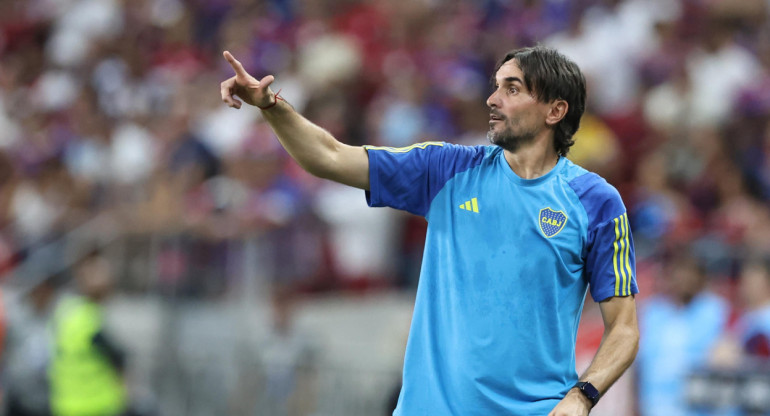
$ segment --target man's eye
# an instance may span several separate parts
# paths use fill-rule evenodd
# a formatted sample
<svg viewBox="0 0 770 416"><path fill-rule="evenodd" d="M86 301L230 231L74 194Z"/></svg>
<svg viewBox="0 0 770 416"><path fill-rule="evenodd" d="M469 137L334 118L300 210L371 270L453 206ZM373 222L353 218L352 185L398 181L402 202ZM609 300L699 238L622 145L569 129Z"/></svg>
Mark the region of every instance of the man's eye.
<svg viewBox="0 0 770 416"><path fill-rule="evenodd" d="M511 94L515 94L519 92L518 88L516 87L510 87L508 91Z"/></svg>

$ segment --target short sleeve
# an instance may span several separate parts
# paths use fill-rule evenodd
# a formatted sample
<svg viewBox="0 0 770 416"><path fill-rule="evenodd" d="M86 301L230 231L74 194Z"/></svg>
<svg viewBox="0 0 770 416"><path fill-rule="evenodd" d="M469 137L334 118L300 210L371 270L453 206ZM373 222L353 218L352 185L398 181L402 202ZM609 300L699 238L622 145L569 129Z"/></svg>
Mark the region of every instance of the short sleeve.
<svg viewBox="0 0 770 416"><path fill-rule="evenodd" d="M589 235L589 246L586 259L586 271L590 286L592 298L597 302L601 301L613 296L626 296L638 293L638 289L636 281L636 273L634 247L628 220L626 212L597 226Z"/></svg>
<svg viewBox="0 0 770 416"><path fill-rule="evenodd" d="M416 215L425 216L429 210L432 200L451 177L478 164L483 160L484 148L463 146L440 142L425 142L402 148L365 146L369 156L369 174L370 190L366 192L367 203L373 207L390 207L407 211Z"/></svg>
<svg viewBox="0 0 770 416"><path fill-rule="evenodd" d="M589 220L586 245L585 272L589 283L591 295L595 302L599 302L614 296L628 296L638 293L634 244L625 207L617 190L595 173L587 173L569 182L585 209Z"/></svg>

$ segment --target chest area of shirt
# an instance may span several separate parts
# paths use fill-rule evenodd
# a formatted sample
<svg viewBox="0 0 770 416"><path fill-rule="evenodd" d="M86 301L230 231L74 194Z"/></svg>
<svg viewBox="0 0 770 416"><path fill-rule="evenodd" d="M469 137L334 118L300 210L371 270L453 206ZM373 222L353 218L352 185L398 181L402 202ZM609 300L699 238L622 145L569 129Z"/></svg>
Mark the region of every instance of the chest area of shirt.
<svg viewBox="0 0 770 416"><path fill-rule="evenodd" d="M432 225L449 227L456 238L482 245L500 246L516 245L523 251L547 248L555 249L575 257L581 255L585 239L586 219L582 206L572 191L555 178L537 186L521 186L500 175L468 175L455 179L434 201L430 221L439 223Z"/></svg>

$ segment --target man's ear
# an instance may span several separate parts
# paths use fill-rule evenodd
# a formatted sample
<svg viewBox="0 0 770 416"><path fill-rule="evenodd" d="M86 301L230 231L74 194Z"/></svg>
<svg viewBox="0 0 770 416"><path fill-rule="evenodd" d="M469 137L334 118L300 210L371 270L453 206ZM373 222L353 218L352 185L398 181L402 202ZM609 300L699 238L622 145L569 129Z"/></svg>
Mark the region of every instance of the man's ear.
<svg viewBox="0 0 770 416"><path fill-rule="evenodd" d="M550 106L548 113L545 120L547 125L551 126L555 125L561 121L566 115L569 107L567 102L564 100L558 99L553 101Z"/></svg>

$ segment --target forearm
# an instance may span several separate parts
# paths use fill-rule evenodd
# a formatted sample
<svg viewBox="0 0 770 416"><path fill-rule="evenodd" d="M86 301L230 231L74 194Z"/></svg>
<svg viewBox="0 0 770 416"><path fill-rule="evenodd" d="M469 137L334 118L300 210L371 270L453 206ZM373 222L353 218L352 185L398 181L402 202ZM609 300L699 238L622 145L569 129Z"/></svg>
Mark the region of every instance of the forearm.
<svg viewBox="0 0 770 416"><path fill-rule="evenodd" d="M363 153L366 159L364 148L350 146L340 142L324 129L314 124L294 110L290 104L283 100L278 100L275 106L262 111L262 115L276 134L280 142L294 160L304 169L315 176L336 181L363 189L368 189L368 177L352 174L352 170L362 171L360 166L350 165L350 159L345 156L357 152Z"/></svg>
<svg viewBox="0 0 770 416"><path fill-rule="evenodd" d="M636 323L635 309L629 313L626 307L624 323L615 322L616 315L611 317L612 325L607 325L607 315L605 315L605 331L600 347L588 369L580 378L581 381L588 381L603 395L632 363L638 349L638 331ZM567 394L549 414L549 416L561 416L588 415L593 405L592 401L577 388L573 388Z"/></svg>
<svg viewBox="0 0 770 416"><path fill-rule="evenodd" d="M612 385L628 368L632 363L638 350L639 334L635 321L633 324L618 324L605 330L600 347L588 368L579 380L591 382L603 395Z"/></svg>
<svg viewBox="0 0 770 416"><path fill-rule="evenodd" d="M278 100L275 106L261 112L264 117L278 137L279 141L291 156L306 170L314 175L321 176L327 168L329 161L339 142L323 129L308 120L294 110L286 101Z"/></svg>

